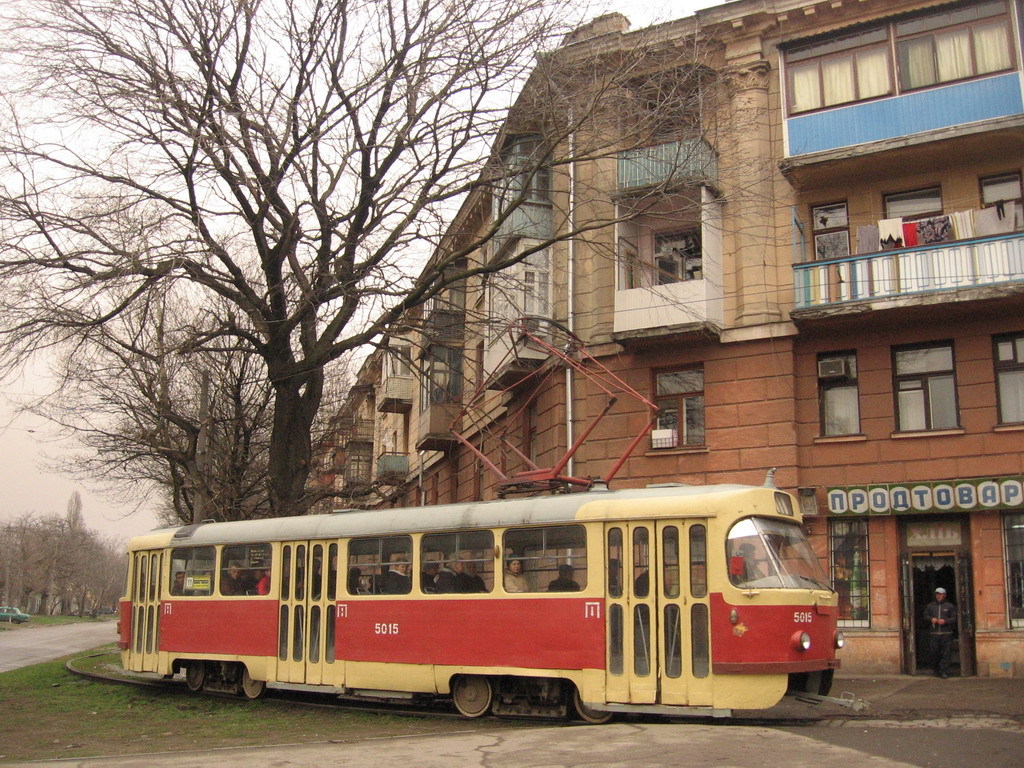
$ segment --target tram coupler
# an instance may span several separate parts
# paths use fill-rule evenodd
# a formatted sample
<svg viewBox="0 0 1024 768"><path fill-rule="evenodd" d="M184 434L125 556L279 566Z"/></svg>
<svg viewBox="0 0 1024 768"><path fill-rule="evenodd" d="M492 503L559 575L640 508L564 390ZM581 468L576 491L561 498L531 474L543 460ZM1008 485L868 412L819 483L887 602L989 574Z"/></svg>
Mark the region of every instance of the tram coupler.
<svg viewBox="0 0 1024 768"><path fill-rule="evenodd" d="M794 694L794 698L799 701L815 705L826 703L844 707L857 711L862 711L869 708L870 703L863 699L857 697L851 692L843 692L840 697L835 697L831 696L807 693L802 693Z"/></svg>

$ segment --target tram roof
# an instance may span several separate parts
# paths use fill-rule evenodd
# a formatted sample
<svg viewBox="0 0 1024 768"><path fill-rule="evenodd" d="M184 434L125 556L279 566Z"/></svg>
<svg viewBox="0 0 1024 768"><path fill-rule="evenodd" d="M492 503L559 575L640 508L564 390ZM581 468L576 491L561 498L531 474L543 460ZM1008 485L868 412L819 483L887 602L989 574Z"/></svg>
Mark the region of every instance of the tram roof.
<svg viewBox="0 0 1024 768"><path fill-rule="evenodd" d="M395 508L372 510L340 510L331 514L203 524L157 530L138 538L152 539L161 535L181 544L216 544L244 541L312 540L345 537L553 523L629 517L620 506L621 502L645 501L643 516L711 516L721 509L722 498L756 490L775 492L777 488L751 485L679 485L615 490L595 490L579 493L420 507ZM769 495L765 509L749 509L753 512L775 512L774 502ZM698 502L681 511L679 506L681 501Z"/></svg>

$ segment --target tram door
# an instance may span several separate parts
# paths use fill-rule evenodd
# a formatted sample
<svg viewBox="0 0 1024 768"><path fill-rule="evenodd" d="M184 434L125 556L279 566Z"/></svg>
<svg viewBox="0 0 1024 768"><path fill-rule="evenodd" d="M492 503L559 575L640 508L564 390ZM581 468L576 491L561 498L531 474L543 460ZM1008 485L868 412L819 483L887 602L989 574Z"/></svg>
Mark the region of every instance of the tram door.
<svg viewBox="0 0 1024 768"><path fill-rule="evenodd" d="M283 682L317 684L332 682L324 666L334 662L334 649L335 605L337 582L338 544L333 541L287 542L281 546L281 597L279 605L278 646L278 679Z"/></svg>
<svg viewBox="0 0 1024 768"><path fill-rule="evenodd" d="M710 675L709 615L707 571L707 529L705 521L689 522L657 522L660 571L657 590L658 621L660 628L658 635L659 703L670 705L710 706L712 702L712 681Z"/></svg>
<svg viewBox="0 0 1024 768"><path fill-rule="evenodd" d="M132 613L130 671L156 671L158 659L161 582L163 558L160 551L135 553L131 593Z"/></svg>
<svg viewBox="0 0 1024 768"><path fill-rule="evenodd" d="M658 649L656 590L657 556L653 524L620 523L606 527L606 548L608 583L606 608L607 614L607 629L606 688L608 701L639 704L656 702L658 674L656 656Z"/></svg>

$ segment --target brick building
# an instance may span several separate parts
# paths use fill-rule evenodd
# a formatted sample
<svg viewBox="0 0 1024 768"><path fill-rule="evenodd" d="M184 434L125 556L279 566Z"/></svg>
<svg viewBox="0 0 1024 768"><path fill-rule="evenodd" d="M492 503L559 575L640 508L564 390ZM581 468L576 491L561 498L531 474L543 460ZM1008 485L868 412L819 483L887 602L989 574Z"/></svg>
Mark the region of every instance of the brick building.
<svg viewBox="0 0 1024 768"><path fill-rule="evenodd" d="M498 478L466 444L476 447L505 474L558 462L608 400L584 374L553 366L543 385L509 386L550 356L526 338L507 333L504 322L520 316L547 318L528 326L546 339L570 328L595 359L659 408L652 430L617 473L617 488L660 483L762 482L771 467L778 486L798 493L812 541L840 591L846 670L871 673L927 670L918 618L936 586L946 587L962 615L955 657L961 674L1024 676L1024 276L1022 12L1019 0L946 3L903 0L740 0L650 29L631 31L622 16L602 17L567 39L557 56L589 62L642 45L674 53L638 73L621 103L624 112L655 101L670 80L686 91L685 105L616 152L561 161L519 178L520 205L507 214L500 193L470 196L451 226L448 248L506 216L487 245L466 257L468 266L518 249L532 254L502 276L458 282L422 310L421 318L368 360L344 418L374 425L373 440L354 428L340 438L339 505L421 505L498 496ZM574 454L565 471L577 477L603 477L652 418L649 406L628 396L619 400ZM497 155L512 170L543 137L511 128ZM587 221L607 223L561 238ZM514 440L520 452L502 450L500 436Z"/></svg>

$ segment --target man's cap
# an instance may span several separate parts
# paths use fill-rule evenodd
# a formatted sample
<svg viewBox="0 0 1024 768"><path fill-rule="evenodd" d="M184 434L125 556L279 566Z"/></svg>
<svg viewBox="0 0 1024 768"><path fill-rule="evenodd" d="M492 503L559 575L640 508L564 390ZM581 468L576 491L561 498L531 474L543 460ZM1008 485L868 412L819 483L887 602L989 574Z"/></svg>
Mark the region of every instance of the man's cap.
<svg viewBox="0 0 1024 768"><path fill-rule="evenodd" d="M945 595L946 594L946 590L944 588L940 587L935 590L936 595L937 594L941 594Z"/></svg>

